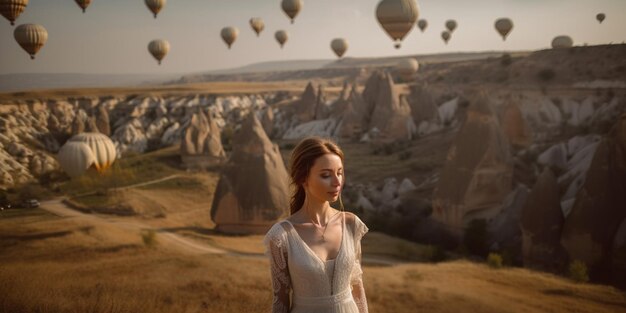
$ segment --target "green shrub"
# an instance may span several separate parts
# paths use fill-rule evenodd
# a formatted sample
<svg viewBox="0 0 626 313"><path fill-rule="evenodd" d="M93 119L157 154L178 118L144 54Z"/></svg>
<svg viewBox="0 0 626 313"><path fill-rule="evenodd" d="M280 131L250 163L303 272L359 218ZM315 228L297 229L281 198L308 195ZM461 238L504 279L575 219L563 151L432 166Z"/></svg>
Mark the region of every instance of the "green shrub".
<svg viewBox="0 0 626 313"><path fill-rule="evenodd" d="M232 148L232 140L234 136L235 132L235 128L228 124L226 125L225 125L221 132L221 140L224 150L230 151Z"/></svg>
<svg viewBox="0 0 626 313"><path fill-rule="evenodd" d="M52 193L48 190L42 186L34 182L29 182L24 184L23 184L16 187L17 197L17 202L22 202L28 199L40 199L38 200L47 199L52 197Z"/></svg>
<svg viewBox="0 0 626 313"><path fill-rule="evenodd" d="M588 282L589 281L588 270L586 265L584 262L578 260L572 261L569 266L569 277L574 281L580 283Z"/></svg>
<svg viewBox="0 0 626 313"><path fill-rule="evenodd" d="M434 246L431 245L427 246L424 252L425 253L425 257L430 261L435 263L443 261L444 261L448 258L446 251L440 246L438 245Z"/></svg>
<svg viewBox="0 0 626 313"><path fill-rule="evenodd" d="M156 234L155 230L151 229L147 230L142 230L141 235L144 245L149 248L154 248L157 244Z"/></svg>
<svg viewBox="0 0 626 313"><path fill-rule="evenodd" d="M490 253L487 258L487 262L490 267L495 268L501 268L503 265L503 258L500 254L496 253Z"/></svg>

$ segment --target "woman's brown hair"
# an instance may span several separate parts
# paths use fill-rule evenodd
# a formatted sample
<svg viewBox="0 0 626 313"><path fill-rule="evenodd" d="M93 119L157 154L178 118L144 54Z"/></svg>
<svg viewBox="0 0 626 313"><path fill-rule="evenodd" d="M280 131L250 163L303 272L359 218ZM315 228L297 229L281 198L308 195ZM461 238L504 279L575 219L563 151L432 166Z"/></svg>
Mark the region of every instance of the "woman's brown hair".
<svg viewBox="0 0 626 313"><path fill-rule="evenodd" d="M344 156L343 152L336 143L329 139L317 137L308 137L299 142L292 152L290 159L290 173L291 183L293 190L290 202L290 214L297 212L303 205L306 197L306 193L303 186L316 159L323 155L331 153L339 156L343 164L344 160ZM341 207L343 206L340 195L339 199Z"/></svg>

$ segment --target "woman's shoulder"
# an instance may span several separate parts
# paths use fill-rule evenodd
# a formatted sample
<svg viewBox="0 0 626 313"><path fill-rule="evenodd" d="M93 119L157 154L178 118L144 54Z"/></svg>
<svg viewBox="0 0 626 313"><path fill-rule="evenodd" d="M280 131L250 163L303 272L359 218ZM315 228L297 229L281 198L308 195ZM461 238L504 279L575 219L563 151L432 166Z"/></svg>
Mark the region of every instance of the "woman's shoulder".
<svg viewBox="0 0 626 313"><path fill-rule="evenodd" d="M287 233L284 224L288 222L287 219L281 219L273 224L270 228L266 234L266 237L271 237L282 236Z"/></svg>
<svg viewBox="0 0 626 313"><path fill-rule="evenodd" d="M369 230L365 223L355 214L351 212L344 212L345 219L346 221L346 225L350 225L347 228L351 230L354 237L359 239L363 237Z"/></svg>
<svg viewBox="0 0 626 313"><path fill-rule="evenodd" d="M345 217L346 223L350 223L354 225L359 225L357 224L363 223L361 219L355 214L351 212L344 211L343 213Z"/></svg>

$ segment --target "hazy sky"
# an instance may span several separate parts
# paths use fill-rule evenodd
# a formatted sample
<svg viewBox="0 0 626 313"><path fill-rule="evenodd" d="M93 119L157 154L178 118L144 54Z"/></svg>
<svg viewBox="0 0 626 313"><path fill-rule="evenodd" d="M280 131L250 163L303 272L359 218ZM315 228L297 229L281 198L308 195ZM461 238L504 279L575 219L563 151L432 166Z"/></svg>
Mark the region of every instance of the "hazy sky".
<svg viewBox="0 0 626 313"><path fill-rule="evenodd" d="M395 50L391 40L383 31L375 19L375 11L378 0L304 0L303 8L292 26L280 8L280 0L169 0L156 21L142 0L93 0L84 15L73 0L32 0L15 24L34 23L43 25L49 33L49 40L32 62L29 57L13 39L13 28L6 19L0 18L0 74L15 73L100 73L115 74L138 73L188 73L236 67L258 62L301 59L331 59L335 57L330 48L330 41L337 37L347 38L349 45L346 57L368 57L465 51L508 50L532 50L548 48L553 37L562 34L571 35L576 45L626 42L626 0L419 0L420 18L428 19L429 26L423 34L415 27L405 39L401 49ZM158 38L169 40L171 51L160 67L148 53L147 43ZM510 17L516 25L505 43L494 30L494 20L501 17ZM220 36L220 29L225 26L236 26L241 32L231 51L227 49ZM447 46L440 38L446 19L456 19L459 25ZM262 17L267 25L258 39L248 24L250 17ZM274 38L274 32L280 29L287 30L291 37L282 51ZM594 18L599 11L607 14L606 20L600 25Z"/></svg>

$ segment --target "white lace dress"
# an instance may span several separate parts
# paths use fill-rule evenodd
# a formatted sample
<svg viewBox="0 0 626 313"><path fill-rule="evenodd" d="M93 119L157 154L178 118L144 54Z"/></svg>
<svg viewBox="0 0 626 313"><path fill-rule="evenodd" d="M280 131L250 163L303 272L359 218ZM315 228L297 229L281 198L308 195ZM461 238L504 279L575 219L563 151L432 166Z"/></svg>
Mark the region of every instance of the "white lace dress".
<svg viewBox="0 0 626 313"><path fill-rule="evenodd" d="M369 229L355 214L345 212L342 216L342 236L340 249L336 258L325 262L316 255L300 237L291 223L287 220L278 221L267 233L264 240L270 260L273 292L272 313L367 313L368 311L362 280L361 259L361 239ZM347 219L354 222L346 223Z"/></svg>

